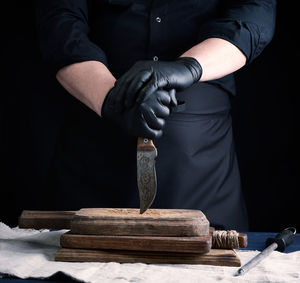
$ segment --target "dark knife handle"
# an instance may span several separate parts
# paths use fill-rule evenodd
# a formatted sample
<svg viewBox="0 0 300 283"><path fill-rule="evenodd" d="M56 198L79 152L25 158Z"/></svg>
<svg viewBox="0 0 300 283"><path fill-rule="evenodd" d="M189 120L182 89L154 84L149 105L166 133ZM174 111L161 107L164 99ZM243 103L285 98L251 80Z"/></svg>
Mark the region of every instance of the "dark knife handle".
<svg viewBox="0 0 300 283"><path fill-rule="evenodd" d="M276 235L275 238L268 238L266 242L266 247L267 247L273 243L275 243L279 246L275 249L278 251L283 252L287 246L293 242L295 233L296 233L296 229L294 227L290 227L285 229L284 230Z"/></svg>
<svg viewBox="0 0 300 283"><path fill-rule="evenodd" d="M156 149L154 144L152 140L147 138L139 137L138 136L137 146L137 150L142 151L151 151Z"/></svg>

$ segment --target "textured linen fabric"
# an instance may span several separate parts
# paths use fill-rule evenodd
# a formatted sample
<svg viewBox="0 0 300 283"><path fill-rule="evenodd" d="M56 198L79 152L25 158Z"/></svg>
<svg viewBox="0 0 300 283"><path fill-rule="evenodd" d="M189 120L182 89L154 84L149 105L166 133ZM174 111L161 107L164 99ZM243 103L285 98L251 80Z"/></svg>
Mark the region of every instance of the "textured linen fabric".
<svg viewBox="0 0 300 283"><path fill-rule="evenodd" d="M217 282L229 283L236 282L268 282L293 283L300 282L300 251L285 254L274 251L270 256L249 272L242 276L236 277L233 275L237 271L237 267L228 267L205 265L179 265L163 264L159 265L138 263L132 264L121 264L113 262L105 263L77 263L57 262L53 261L56 252L59 247L59 237L68 230L55 231L41 230L41 231L26 229L11 228L0 222L0 276L9 275L13 275L22 278L46 278L58 272L61 272L73 278L86 282L99 282L103 283L114 282L118 283L133 282L157 283L161 282L168 283L175 283L190 282L188 283L204 282L208 283ZM243 264L256 255L259 251L236 251Z"/></svg>

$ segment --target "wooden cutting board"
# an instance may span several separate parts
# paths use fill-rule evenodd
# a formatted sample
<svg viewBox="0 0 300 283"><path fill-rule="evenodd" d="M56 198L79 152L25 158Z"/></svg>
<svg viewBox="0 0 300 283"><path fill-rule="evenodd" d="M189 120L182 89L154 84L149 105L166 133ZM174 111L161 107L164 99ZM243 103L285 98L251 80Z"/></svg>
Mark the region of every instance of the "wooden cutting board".
<svg viewBox="0 0 300 283"><path fill-rule="evenodd" d="M71 229L73 234L90 235L127 235L136 236L140 235L155 236L176 236L180 237L191 236L199 236L208 235L209 231L209 222L203 213L199 210L167 209L149 209L143 215L139 214L139 209L88 208L77 211L23 211L19 219L19 228L31 228L40 229L44 228L53 229Z"/></svg>
<svg viewBox="0 0 300 283"><path fill-rule="evenodd" d="M211 249L207 254L183 253L161 252L124 251L114 250L98 250L76 249L70 249L62 248L56 253L55 260L57 261L72 262L108 262L131 263L138 263L136 262L151 264L199 264L225 266L241 266L240 260L233 250L215 249Z"/></svg>
<svg viewBox="0 0 300 283"><path fill-rule="evenodd" d="M91 235L79 235L68 232L61 236L60 242L62 247L67 248L92 249L119 250L151 251L183 252L194 253L206 253L210 251L212 242L211 235L200 236L196 237L175 237L141 236L113 236Z"/></svg>
<svg viewBox="0 0 300 283"><path fill-rule="evenodd" d="M201 236L209 234L209 223L204 214L199 210L167 209L148 209L145 213L141 214L139 213L139 209L124 209L102 208L89 208L85 209L82 209L77 212L71 222L71 231L73 234L88 235L103 235L126 236L139 236L182 237Z"/></svg>
<svg viewBox="0 0 300 283"><path fill-rule="evenodd" d="M210 235L194 237L170 237L148 236L116 236L112 235L108 236L98 235L83 235L73 234L70 232L63 234L60 239L61 247L68 248L93 249L131 250L142 251L158 251L177 252L200 253L207 253L212 247L212 229L210 229ZM243 248L247 246L247 234L238 233L239 248Z"/></svg>

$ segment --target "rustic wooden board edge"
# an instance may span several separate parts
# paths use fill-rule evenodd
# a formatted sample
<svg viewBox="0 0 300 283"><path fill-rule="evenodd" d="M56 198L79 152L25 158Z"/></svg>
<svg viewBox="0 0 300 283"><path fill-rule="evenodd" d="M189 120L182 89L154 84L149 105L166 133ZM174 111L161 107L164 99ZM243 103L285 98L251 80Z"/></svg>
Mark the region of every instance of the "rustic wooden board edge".
<svg viewBox="0 0 300 283"><path fill-rule="evenodd" d="M154 208L150 208L142 214L140 214L140 208L82 208L75 213L75 216L82 219L88 219L90 218L98 220L106 219L111 220L117 220L122 219L127 221L133 219L153 221L159 220L172 221L178 222L178 220L182 221L186 220L190 221L191 220L200 221L199 220L207 220L206 216L201 210L197 209L170 209Z"/></svg>
<svg viewBox="0 0 300 283"><path fill-rule="evenodd" d="M212 249L209 253L203 254L180 253L158 252L123 251L113 250L97 250L75 249L60 248L55 255L55 261L72 262L108 262L131 263L161 264L198 264L222 266L233 266L237 267L241 266L241 262L235 251L220 249L221 250Z"/></svg>
<svg viewBox="0 0 300 283"><path fill-rule="evenodd" d="M71 224L71 230L73 234L88 235L115 235L124 236L128 235L137 236L175 236L179 237L198 236L209 235L209 223L200 225L197 223L188 222L190 223L169 223L166 221L163 223L158 223L154 224L153 223L141 222L137 223L126 221L128 222L102 223L97 223L97 221L74 222L74 219Z"/></svg>
<svg viewBox="0 0 300 283"><path fill-rule="evenodd" d="M77 211L39 211L23 210L18 220L18 224L19 228L43 229L70 229L72 220L76 212Z"/></svg>
<svg viewBox="0 0 300 283"><path fill-rule="evenodd" d="M212 242L211 235L209 235L198 237L166 237L144 236L110 236L88 235L83 235L73 234L68 232L63 234L60 239L61 247L66 248L93 249L118 250L150 251L180 252L199 253L206 253L210 251Z"/></svg>
<svg viewBox="0 0 300 283"><path fill-rule="evenodd" d="M211 248L215 248L212 244L211 234L206 236L194 237L169 237L147 236L119 236L111 235L107 236L99 235L83 235L73 234L69 231L61 236L60 243L61 241L61 247L70 248L93 249L114 249L131 250L154 251L184 252L199 253L207 253ZM242 248L247 246L247 235L240 233L239 236L239 247Z"/></svg>
<svg viewBox="0 0 300 283"><path fill-rule="evenodd" d="M71 224L71 230L73 234L88 235L115 235L126 236L126 235L139 236L200 236L209 234L209 222L201 210L173 209L148 209L142 216L139 212L139 209L127 208L86 208L80 210L75 214Z"/></svg>

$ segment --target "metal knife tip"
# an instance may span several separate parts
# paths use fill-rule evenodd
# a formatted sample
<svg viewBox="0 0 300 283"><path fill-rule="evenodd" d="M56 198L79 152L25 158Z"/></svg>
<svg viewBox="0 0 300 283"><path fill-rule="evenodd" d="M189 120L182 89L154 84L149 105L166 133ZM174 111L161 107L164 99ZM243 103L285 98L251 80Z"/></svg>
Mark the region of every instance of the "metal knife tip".
<svg viewBox="0 0 300 283"><path fill-rule="evenodd" d="M143 208L140 208L140 214L142 214L148 209Z"/></svg>
<svg viewBox="0 0 300 283"><path fill-rule="evenodd" d="M242 268L241 268L233 275L235 276L239 276L244 274L245 272L246 271Z"/></svg>

